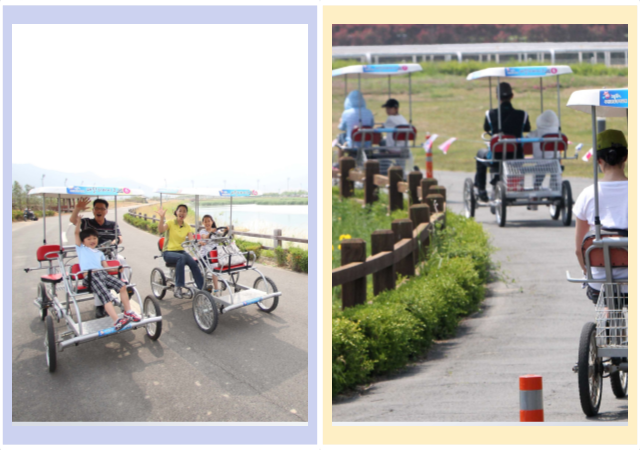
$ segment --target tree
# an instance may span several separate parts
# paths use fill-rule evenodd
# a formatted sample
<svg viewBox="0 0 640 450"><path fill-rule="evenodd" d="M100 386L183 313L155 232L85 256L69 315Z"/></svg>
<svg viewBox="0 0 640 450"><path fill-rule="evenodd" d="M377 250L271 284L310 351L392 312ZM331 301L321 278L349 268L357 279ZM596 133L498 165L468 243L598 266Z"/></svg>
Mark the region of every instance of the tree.
<svg viewBox="0 0 640 450"><path fill-rule="evenodd" d="M26 207L29 208L29 198L28 193L35 187L28 184L27 183L24 187L25 199Z"/></svg>
<svg viewBox="0 0 640 450"><path fill-rule="evenodd" d="M22 186L16 181L15 180L13 185L12 192L12 203L13 209L22 209L22 201L24 194Z"/></svg>

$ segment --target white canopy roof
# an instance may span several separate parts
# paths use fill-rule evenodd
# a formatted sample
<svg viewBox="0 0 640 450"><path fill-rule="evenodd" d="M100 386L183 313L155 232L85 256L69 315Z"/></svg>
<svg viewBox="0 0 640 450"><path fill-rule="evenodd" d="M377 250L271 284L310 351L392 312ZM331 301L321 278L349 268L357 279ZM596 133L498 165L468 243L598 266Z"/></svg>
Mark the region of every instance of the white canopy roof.
<svg viewBox="0 0 640 450"><path fill-rule="evenodd" d="M567 106L573 109L587 113L591 113L592 106L596 106L596 116L601 117L626 117L628 109L628 88L619 89L615 88L613 89L604 89L584 90L573 92L568 102Z"/></svg>
<svg viewBox="0 0 640 450"><path fill-rule="evenodd" d="M483 69L479 71L473 72L467 76L467 80L472 80L491 77L510 78L537 78L554 76L573 73L569 66L521 66L519 67L504 67Z"/></svg>
<svg viewBox="0 0 640 450"><path fill-rule="evenodd" d="M153 191L158 194L175 195L189 195L223 197L227 198L232 197L253 197L262 195L259 191L253 190L224 189L212 188L191 188L181 189L159 188Z"/></svg>
<svg viewBox="0 0 640 450"><path fill-rule="evenodd" d="M332 70L332 77L351 74L360 74L366 76L370 75L375 76L386 76L401 75L415 72L419 72L423 70L419 64L376 64L374 65L361 65L349 66L338 69Z"/></svg>
<svg viewBox="0 0 640 450"><path fill-rule="evenodd" d="M141 196L145 196L144 191L140 189L109 187L72 186L74 187L42 187L31 189L27 195L44 195L45 197L66 198L89 197L93 197L126 196L130 195Z"/></svg>

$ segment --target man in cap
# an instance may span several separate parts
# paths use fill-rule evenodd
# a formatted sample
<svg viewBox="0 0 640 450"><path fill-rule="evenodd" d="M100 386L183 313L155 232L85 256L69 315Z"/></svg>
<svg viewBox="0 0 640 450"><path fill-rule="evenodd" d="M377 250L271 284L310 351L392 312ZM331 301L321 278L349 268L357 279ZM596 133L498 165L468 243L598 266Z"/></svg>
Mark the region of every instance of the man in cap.
<svg viewBox="0 0 640 450"><path fill-rule="evenodd" d="M390 129L395 128L400 125L410 125L407 121L399 112L399 102L395 99L389 98L386 103L381 106L386 109L386 112L388 116L383 126L384 128L388 128ZM387 133L386 138L386 147L392 148L395 146L395 142L393 138L393 133Z"/></svg>
<svg viewBox="0 0 640 450"><path fill-rule="evenodd" d="M529 132L531 129L528 114L524 111L514 109L511 103L513 96L513 92L509 83L501 82L497 87L497 96L500 102L500 121L498 115L498 108L485 112L484 130L492 136L500 133L513 136L517 138L521 138L524 132ZM480 159L490 159L490 149L483 149L477 152L475 185L478 189L479 193L479 199L484 202L489 201L486 189L486 171L487 167L498 168L497 163L486 163L477 160ZM524 158L522 146L518 144L515 158L520 159ZM505 156L509 159L509 153Z"/></svg>

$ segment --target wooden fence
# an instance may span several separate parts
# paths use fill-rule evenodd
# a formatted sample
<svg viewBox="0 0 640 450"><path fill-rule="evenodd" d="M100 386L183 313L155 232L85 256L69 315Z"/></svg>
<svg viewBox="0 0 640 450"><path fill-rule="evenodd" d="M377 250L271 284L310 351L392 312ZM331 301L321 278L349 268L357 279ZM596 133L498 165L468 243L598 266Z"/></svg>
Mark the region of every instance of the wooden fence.
<svg viewBox="0 0 640 450"><path fill-rule="evenodd" d="M389 202L388 206L389 212L404 208L404 193L408 194L409 205L420 204L428 204L433 212L443 212L446 198L446 188L437 185L437 180L432 178L423 178L422 172L418 171L410 172L407 177L407 182L403 181L403 172L400 166L389 166L387 176L379 175L379 163L376 159L365 162L364 171L356 169L355 159L350 157L342 157L339 161L339 169L333 169L332 177L339 180L339 186L340 198L353 197L355 182L363 182L364 192L364 204L370 204L377 200L379 188L388 188Z"/></svg>
<svg viewBox="0 0 640 450"><path fill-rule="evenodd" d="M308 245L308 239L296 238L282 236L282 230L276 229L272 235L268 235L246 232L233 231L233 235L238 235L252 237L267 239L273 239L273 247L262 245L264 249L272 250L277 247L281 247L284 241L288 242L303 243ZM159 222L159 218L154 215L149 217L147 214L138 214L135 209L130 209L129 214L134 217L155 222ZM195 228L195 223L190 225Z"/></svg>
<svg viewBox="0 0 640 450"><path fill-rule="evenodd" d="M402 182L402 170L398 167L390 167L387 178L378 174L379 166L377 161L367 161L364 174L355 169L355 161L349 157L340 159L340 169L336 177L340 179L341 198L353 196L353 181L364 181L365 195L365 203L371 203L377 196L372 194L373 186L386 186L389 190L389 211L403 208L403 193L408 192L410 201L409 218L393 220L391 230L376 230L371 234L372 256L366 258L366 241L362 239L350 239L341 241L341 267L332 270L332 287L342 286L342 308L365 303L367 291L367 276L373 275L373 284L374 296L384 291L395 289L397 274L409 277L414 276L421 252L426 253L437 222L444 228L446 224L445 218L446 202L446 189L438 185L435 179L423 179L420 172L409 173L408 182ZM368 185L370 195L366 196ZM392 199L395 194L400 199Z"/></svg>

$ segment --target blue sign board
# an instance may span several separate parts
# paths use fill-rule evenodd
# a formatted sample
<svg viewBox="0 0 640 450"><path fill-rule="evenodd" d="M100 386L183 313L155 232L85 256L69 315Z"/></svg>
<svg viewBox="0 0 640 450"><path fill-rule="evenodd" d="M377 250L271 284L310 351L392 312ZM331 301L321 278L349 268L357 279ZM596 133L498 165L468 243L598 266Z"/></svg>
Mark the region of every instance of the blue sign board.
<svg viewBox="0 0 640 450"><path fill-rule="evenodd" d="M505 76L510 77L540 77L557 74L558 70L554 67L543 66L541 67L536 66L534 67L519 67L505 68Z"/></svg>
<svg viewBox="0 0 640 450"><path fill-rule="evenodd" d="M369 65L363 66L363 73L400 73L408 70L408 66L404 65L390 64L386 64L384 65Z"/></svg>
<svg viewBox="0 0 640 450"><path fill-rule="evenodd" d="M79 186L74 186L67 189L67 193L72 194L92 196L105 196L123 194L129 194L131 193L130 189L126 188L95 187Z"/></svg>
<svg viewBox="0 0 640 450"><path fill-rule="evenodd" d="M245 197L256 196L258 195L257 191L253 190L231 190L225 189L219 191L219 195L225 197Z"/></svg>
<svg viewBox="0 0 640 450"><path fill-rule="evenodd" d="M628 108L628 89L621 89L619 90L604 90L600 92L600 106L614 107L621 108Z"/></svg>

